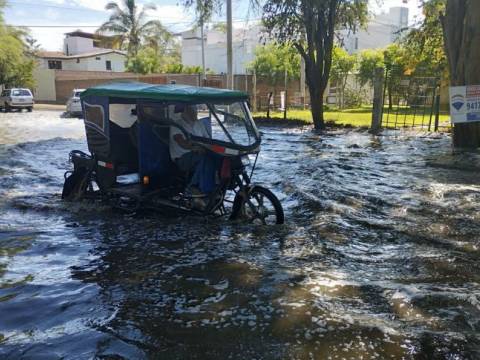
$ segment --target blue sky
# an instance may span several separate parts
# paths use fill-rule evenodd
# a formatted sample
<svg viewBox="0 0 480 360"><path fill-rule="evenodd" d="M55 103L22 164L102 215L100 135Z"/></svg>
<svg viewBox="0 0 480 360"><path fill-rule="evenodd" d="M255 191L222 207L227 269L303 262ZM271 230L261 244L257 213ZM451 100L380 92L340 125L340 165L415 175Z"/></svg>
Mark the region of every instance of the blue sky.
<svg viewBox="0 0 480 360"><path fill-rule="evenodd" d="M104 10L105 5L110 0L7 0L7 7L4 12L6 23L14 25L30 26L31 32L45 50L61 50L64 33L78 29L92 32L101 24L108 19L108 12ZM159 0L147 1L139 0L140 3L154 3L158 9L149 13L149 17L153 19L160 19L164 25L172 31L176 32L188 29L193 24L194 15L177 5L179 0ZM259 16L248 12L247 0L233 0L234 20L239 27L248 18L251 22ZM392 6L398 6L403 4L403 0L370 0L372 11L377 12ZM419 0L408 0L411 16L418 13Z"/></svg>

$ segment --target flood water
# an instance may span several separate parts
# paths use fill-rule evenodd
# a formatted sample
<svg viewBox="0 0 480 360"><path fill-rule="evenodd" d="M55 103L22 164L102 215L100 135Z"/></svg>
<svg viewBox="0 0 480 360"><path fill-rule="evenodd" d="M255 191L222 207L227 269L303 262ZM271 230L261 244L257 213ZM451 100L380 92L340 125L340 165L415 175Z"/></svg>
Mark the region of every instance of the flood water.
<svg viewBox="0 0 480 360"><path fill-rule="evenodd" d="M72 149L86 150L83 123L76 119L62 119L57 111L35 111L31 113L0 113L0 359L123 359L144 358L167 359L372 359L480 359L480 198L479 159L474 155L452 155L449 135L400 132L374 137L364 132L341 130L318 136L309 130L263 128L263 145L255 180L270 187L283 202L287 221L285 226L263 227L195 217L127 216L93 203L65 204L60 199L64 171L68 168L68 152Z"/></svg>

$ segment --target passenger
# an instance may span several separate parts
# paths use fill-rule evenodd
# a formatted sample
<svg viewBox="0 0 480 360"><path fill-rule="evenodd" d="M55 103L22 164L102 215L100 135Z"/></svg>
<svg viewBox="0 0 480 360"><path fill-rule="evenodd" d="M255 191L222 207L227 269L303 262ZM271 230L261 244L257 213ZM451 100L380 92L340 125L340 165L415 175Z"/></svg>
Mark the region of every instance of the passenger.
<svg viewBox="0 0 480 360"><path fill-rule="evenodd" d="M199 181L203 167L203 161L205 157L205 149L195 145L185 137L183 132L177 127L171 125L170 130L170 140L169 144L170 150L170 155L174 163L179 167L182 172L193 175L188 186L198 186ZM195 105L185 105L179 116L175 116L173 120L187 132L192 135L200 137L210 138L210 135L203 122L198 119L197 109ZM182 106L176 106L174 110L178 110Z"/></svg>

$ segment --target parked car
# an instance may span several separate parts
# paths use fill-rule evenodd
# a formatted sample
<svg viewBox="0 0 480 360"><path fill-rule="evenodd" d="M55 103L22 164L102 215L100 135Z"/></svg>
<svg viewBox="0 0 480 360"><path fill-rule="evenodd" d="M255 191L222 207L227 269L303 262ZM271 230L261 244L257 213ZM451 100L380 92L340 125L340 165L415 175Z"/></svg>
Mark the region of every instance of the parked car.
<svg viewBox="0 0 480 360"><path fill-rule="evenodd" d="M66 111L68 115L73 116L81 116L82 114L82 110L80 98L80 94L86 89L75 89L72 91L72 95L68 100L66 106Z"/></svg>
<svg viewBox="0 0 480 360"><path fill-rule="evenodd" d="M21 88L14 88L10 89L3 90L0 96L0 109L4 109L6 113L13 109L27 109L30 113L33 109L34 102L32 93L29 89Z"/></svg>

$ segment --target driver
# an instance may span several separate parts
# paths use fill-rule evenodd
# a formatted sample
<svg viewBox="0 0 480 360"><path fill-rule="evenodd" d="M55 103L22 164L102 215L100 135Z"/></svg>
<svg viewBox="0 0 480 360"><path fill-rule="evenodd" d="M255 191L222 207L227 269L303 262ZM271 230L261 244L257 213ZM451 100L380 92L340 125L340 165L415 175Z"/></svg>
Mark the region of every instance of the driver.
<svg viewBox="0 0 480 360"><path fill-rule="evenodd" d="M190 140L186 139L182 131L178 127L172 126L170 128L170 142L169 140L170 155L174 163L179 167L182 172L193 174L189 186L198 185L199 173L201 170L200 164L205 154L205 149L199 146L193 144ZM196 136L210 138L210 135L203 123L199 120L196 105L176 105L173 120L190 134Z"/></svg>

